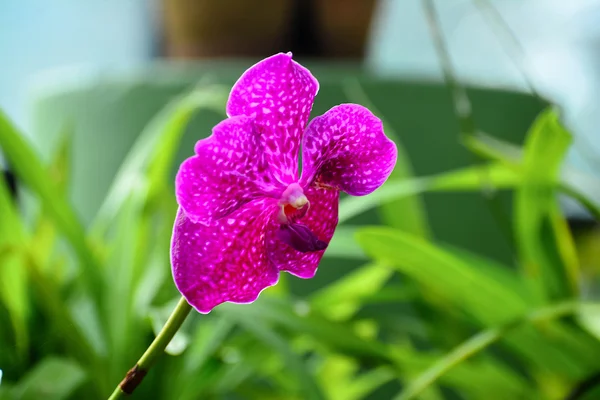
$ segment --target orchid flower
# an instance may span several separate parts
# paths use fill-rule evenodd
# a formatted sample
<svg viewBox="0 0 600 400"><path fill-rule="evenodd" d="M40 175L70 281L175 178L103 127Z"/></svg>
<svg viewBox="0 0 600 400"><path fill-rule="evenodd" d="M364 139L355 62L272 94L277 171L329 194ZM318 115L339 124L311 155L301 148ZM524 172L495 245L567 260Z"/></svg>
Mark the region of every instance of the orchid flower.
<svg viewBox="0 0 600 400"><path fill-rule="evenodd" d="M176 176L176 195L179 206L173 232L171 252L172 270L176 286L188 303L201 313L207 313L223 302L248 303L254 301L265 288L276 284L282 270L301 278L312 278L337 225L340 190L354 196L368 195L384 183L395 166L397 155L396 145L383 133L382 122L364 107L354 104L339 104L307 124L319 83L307 69L292 60L292 53L280 53L259 62L246 71L232 88L226 108L228 118L215 126L211 136L196 143L194 155L183 162ZM302 151L302 168L300 178L298 172L300 147Z"/></svg>

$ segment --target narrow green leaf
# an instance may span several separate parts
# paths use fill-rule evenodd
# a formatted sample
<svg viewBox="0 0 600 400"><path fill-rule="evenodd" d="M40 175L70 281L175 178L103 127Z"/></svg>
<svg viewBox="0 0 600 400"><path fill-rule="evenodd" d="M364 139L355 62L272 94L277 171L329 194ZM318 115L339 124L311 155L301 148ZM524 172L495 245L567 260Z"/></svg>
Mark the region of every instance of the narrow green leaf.
<svg viewBox="0 0 600 400"><path fill-rule="evenodd" d="M268 298L265 296L251 306L237 307L247 315L262 319L299 333L303 333L318 339L320 343L340 352L370 358L393 362L394 358L390 355L388 347L381 343L365 340L354 333L351 327L347 325L331 321L313 312L304 313L302 309L306 308L306 304L301 304L296 308L291 304L283 299ZM221 310L227 310L229 305L223 305Z"/></svg>
<svg viewBox="0 0 600 400"><path fill-rule="evenodd" d="M576 200L592 214L596 219L600 220L600 181L594 176L584 173L567 165L562 167L560 175L559 190ZM521 168L521 162L523 155L523 149L518 146L483 133L479 133L477 136L465 138L464 143L471 151L487 159L493 160L502 164L520 174Z"/></svg>
<svg viewBox="0 0 600 400"><path fill-rule="evenodd" d="M491 264L482 269L474 257L465 257L457 252L450 252L432 244L390 228L378 227L368 227L357 232L357 240L363 247L366 253L378 260L386 262L413 279L433 294L441 297L446 300L445 307L467 313L478 321L480 326L491 327L504 323L523 314L534 305L537 298L535 293L524 297L496 279L501 273L490 273L495 267ZM524 360L546 371L559 371L569 376L586 371L590 366L588 358L590 352L584 352L567 342L554 340L553 335L531 329L523 329L508 338L506 343ZM596 343L591 343L591 347L596 347Z"/></svg>
<svg viewBox="0 0 600 400"><path fill-rule="evenodd" d="M331 354L326 357L322 366L318 372L319 381L326 392L329 399L336 400L357 400L361 399L380 386L396 378L395 373L389 366L384 366L372 369L363 373L359 373L359 365L355 359L334 354Z"/></svg>
<svg viewBox="0 0 600 400"><path fill-rule="evenodd" d="M577 312L582 309L594 307L600 309L600 305L586 305L579 303L570 302L568 303L561 303L535 310L527 314L523 317L516 319L503 325L480 332L458 346L427 369L396 397L397 400L407 400L417 398L421 392L431 385L450 370L459 364L464 362L475 354L485 349L495 342L501 339L509 332L525 324L535 324L550 320L558 319Z"/></svg>
<svg viewBox="0 0 600 400"><path fill-rule="evenodd" d="M340 259L346 259L363 260L367 258L364 253L356 243L354 239L354 235L357 227L347 225L343 225L337 227L333 237L327 248L325 255L327 257L334 257Z"/></svg>
<svg viewBox="0 0 600 400"><path fill-rule="evenodd" d="M522 398L526 399L531 398L529 384L518 372L514 372L500 364L493 358L486 356L482 356L458 364L444 374L440 376L439 383L465 395L465 397L474 399L485 398L491 393L496 394L498 398ZM400 364L403 372L401 379L404 383L411 382L437 362L442 354L438 348L427 351L423 349L417 350L410 345L402 345L394 348L402 351L404 363ZM443 398L437 394L438 386L430 385L421 394L420 398Z"/></svg>
<svg viewBox="0 0 600 400"><path fill-rule="evenodd" d="M245 313L239 308L233 307L229 307L225 315L241 325L246 330L254 335L264 343L275 348L282 356L292 371L296 373L298 379L301 387L304 394L303 398L310 399L323 399L325 398L321 390L314 377L300 357L295 351L291 349L287 342L273 330L269 328L266 324L256 323L255 319Z"/></svg>
<svg viewBox="0 0 600 400"><path fill-rule="evenodd" d="M6 116L0 110L0 146L3 150L10 164L21 181L30 188L39 199L49 215L60 229L74 249L79 258L82 276L89 292L97 299L101 296L102 279L98 261L88 243L86 238L85 231L76 214L66 198L53 182L46 169L33 149L27 142L24 136L11 124Z"/></svg>
<svg viewBox="0 0 600 400"><path fill-rule="evenodd" d="M337 281L327 286L311 295L310 302L311 306L327 317L334 320L344 320L350 318L360 308L363 298L373 295L381 289L393 273L393 270L386 265L379 263L372 263L360 268L345 275Z"/></svg>
<svg viewBox="0 0 600 400"><path fill-rule="evenodd" d="M428 187L429 182L425 179L419 178L390 182L368 196L362 197L347 197L340 201L339 208L339 222L340 224L354 217L383 204L387 204L401 198L411 196L425 191Z"/></svg>
<svg viewBox="0 0 600 400"><path fill-rule="evenodd" d="M500 163L490 163L486 164L467 167L455 171L451 171L431 177L428 190L433 191L493 191L516 187L522 182L518 172Z"/></svg>
<svg viewBox="0 0 600 400"><path fill-rule="evenodd" d="M70 360L59 358L46 358L37 365L19 382L18 386L14 389L17 394L17 398L24 400L36 400L40 399L51 400L59 400L71 398L72 394L85 382L86 375L83 369L77 364Z"/></svg>
<svg viewBox="0 0 600 400"><path fill-rule="evenodd" d="M524 300L515 293L475 267L463 259L419 238L386 227L369 227L357 231L357 240L367 254L377 260L388 263L400 271L406 274L425 286L459 303L463 309L486 323L492 324L525 312L527 305ZM504 305L501 309L496 308L498 304Z"/></svg>
<svg viewBox="0 0 600 400"><path fill-rule="evenodd" d="M30 311L28 295L28 280L27 271L20 253L16 249L24 244L25 236L25 228L22 224L4 179L0 174L0 232L0 300L8 310L16 340L15 345L20 357L24 357L27 350L29 339L27 329L27 319Z"/></svg>
<svg viewBox="0 0 600 400"><path fill-rule="evenodd" d="M117 219L112 222L111 233L113 238L107 249L105 273L111 283L110 288L111 295L106 298L104 308L107 312L106 319L111 323L106 327L110 358L110 371L114 371L113 379L119 379L118 372L128 369L131 362L142 349L139 345L139 338L132 336L129 332L139 332L143 326L133 308L134 304L135 273L136 269L135 260L139 250L140 233L138 229L143 222L141 216L141 209L143 194L136 190L122 205Z"/></svg>
<svg viewBox="0 0 600 400"><path fill-rule="evenodd" d="M515 269L463 249L453 246L442 244L440 248L456 256L465 261L477 269L480 273L489 277L502 286L508 289L515 295L521 298L529 305L539 304L542 300L538 297L535 297L536 293L531 291L529 286L519 275L515 273Z"/></svg>
<svg viewBox="0 0 600 400"><path fill-rule="evenodd" d="M543 242L543 234L544 224L548 223L555 199L555 192L559 179L559 169L571 141L571 135L561 126L556 113L551 110L546 110L535 121L527 136L525 144L522 165L523 185L519 187L515 195L513 224L524 269L532 279L542 278L545 283L545 289L551 295L562 297L572 294L576 288L577 282L571 282L571 287L564 285L565 277L563 266L554 264L552 255L548 253Z"/></svg>
<svg viewBox="0 0 600 400"><path fill-rule="evenodd" d="M572 293L579 293L579 287L580 278L579 261L575 241L572 235L566 219L561 210L557 198L552 203L549 213L550 228L554 234L554 239L556 243L558 254L562 262L567 279Z"/></svg>
<svg viewBox="0 0 600 400"><path fill-rule="evenodd" d="M201 323L196 332L189 349L185 355L185 371L189 374L198 369L205 363L211 354L215 353L217 349L225 340L232 330L235 324L226 318L215 317L214 319Z"/></svg>
<svg viewBox="0 0 600 400"><path fill-rule="evenodd" d="M423 177L390 182L368 196L364 197L347 197L340 201L339 214L340 224L354 217L381 205L390 203L400 198L418 193L440 191L491 191L515 187L520 184L521 180L515 170L499 163L492 163L482 165L472 166L427 177Z"/></svg>
<svg viewBox="0 0 600 400"><path fill-rule="evenodd" d="M384 366L383 367L379 367L358 375L351 380L344 390L338 391L336 398L342 400L350 400L354 399L359 400L363 398L384 384L396 379L396 375L392 368Z"/></svg>
<svg viewBox="0 0 600 400"><path fill-rule="evenodd" d="M31 241L36 244L31 249L32 255L38 260L37 265L43 268L43 272L58 278L62 271L56 269L52 269L53 264L47 261L51 259L55 250L55 246L57 238L57 229L51 218L48 217L48 212L42 207L36 220ZM71 172L70 168L72 136L70 132L65 132L60 138L57 149L53 155L47 168L48 174L56 187L60 192L62 196L68 196L68 189L69 179Z"/></svg>
<svg viewBox="0 0 600 400"><path fill-rule="evenodd" d="M38 299L37 307L51 323L51 327L44 327L57 333L56 337L60 339L64 348L73 358L86 367L91 376L99 379L102 368L99 354L103 350L93 346L94 340L101 341L101 331L97 325L89 332L82 331L81 325L69 309L71 305L64 301L61 291L54 280L43 274L42 270L34 256L30 254L27 247L15 249L21 253L30 278L29 282ZM85 311L84 318L90 319L90 313L95 312L95 308L91 304ZM98 392L104 392L100 387L103 383L98 379L93 382ZM90 300L85 298L89 305Z"/></svg>

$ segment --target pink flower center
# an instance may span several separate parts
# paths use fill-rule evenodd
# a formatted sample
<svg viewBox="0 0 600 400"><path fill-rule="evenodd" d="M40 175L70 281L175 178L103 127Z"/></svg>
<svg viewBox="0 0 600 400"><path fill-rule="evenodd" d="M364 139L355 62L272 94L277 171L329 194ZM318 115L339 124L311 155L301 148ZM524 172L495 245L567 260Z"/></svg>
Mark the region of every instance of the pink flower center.
<svg viewBox="0 0 600 400"><path fill-rule="evenodd" d="M291 183L283 193L279 201L279 204L281 208L278 217L278 221L282 224L286 224L295 221L305 215L310 205L310 204L307 198L304 194L302 187L297 183Z"/></svg>

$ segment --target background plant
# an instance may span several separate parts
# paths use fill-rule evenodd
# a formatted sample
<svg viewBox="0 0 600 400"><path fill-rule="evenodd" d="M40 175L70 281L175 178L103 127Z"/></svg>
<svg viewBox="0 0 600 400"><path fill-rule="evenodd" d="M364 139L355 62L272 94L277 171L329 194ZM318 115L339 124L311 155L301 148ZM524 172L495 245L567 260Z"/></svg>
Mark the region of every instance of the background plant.
<svg viewBox="0 0 600 400"><path fill-rule="evenodd" d="M200 397L357 399L364 398L451 398L451 393L462 398L484 398L492 392L500 398L560 398L582 380L600 370L599 305L584 300L580 283L598 270L583 269L576 244L556 198L561 192L576 198L598 217L599 206L577 182L598 182L561 166L572 137L560 124L556 113L549 108L538 117L521 148L478 134L463 137L465 144L480 158L469 167L423 177L412 177L407 157L399 161L398 168L383 188L367 198L343 198L340 207L340 225L326 256L357 265L342 277L303 297L292 293L285 282L270 289L253 305L223 305L207 316L193 315L168 348L168 353L152 371L133 397L192 399ZM173 159L186 123L200 107L222 112L228 88L207 85L175 100L151 121L128 156L91 228L82 226L68 200L70 135L66 131L61 147L49 164L44 163L5 117L0 118L0 144L23 186L19 194L26 207L14 202L4 181L0 185L0 364L4 374L0 390L1 399L34 399L105 398L149 343L174 306L177 296L170 277L168 246L176 207L172 185ZM516 252L511 266L436 241L430 235L418 194L439 191L473 191L490 198L500 191L511 191L513 200L512 233ZM378 208L382 225L361 227L358 215ZM355 102L369 101L353 81L346 87ZM414 229L406 229L404 216L410 216ZM393 137L393 126L385 126Z"/></svg>

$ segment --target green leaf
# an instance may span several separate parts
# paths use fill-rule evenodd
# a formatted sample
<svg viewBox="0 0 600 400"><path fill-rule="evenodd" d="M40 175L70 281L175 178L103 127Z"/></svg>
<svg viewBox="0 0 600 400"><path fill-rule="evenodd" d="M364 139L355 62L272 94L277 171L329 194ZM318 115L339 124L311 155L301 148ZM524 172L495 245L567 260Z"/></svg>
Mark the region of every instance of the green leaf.
<svg viewBox="0 0 600 400"><path fill-rule="evenodd" d="M253 317L257 320L263 320L276 324L292 331L308 335L315 338L321 343L340 352L384 361L392 364L395 360L389 352L388 347L384 344L363 339L354 333L351 327L347 325L331 321L319 315L315 312L303 312L307 305L300 303L295 307L289 302L282 299L269 298L265 296L249 306L229 305L220 306L221 312L225 312L231 307L236 307L247 315Z"/></svg>
<svg viewBox="0 0 600 400"><path fill-rule="evenodd" d="M486 398L491 393L495 393L498 398L532 398L526 395L529 393L529 383L517 372L512 371L488 356L484 356L457 364L439 377L440 384L454 389L460 393L464 393L466 398ZM411 382L438 361L441 355L440 350L436 348L429 351L423 349L415 350L411 345L401 345L393 348L403 353L403 362L400 366L403 372L402 379L404 383ZM438 387L430 385L422 393L422 398L441 398L436 396ZM473 379L474 375L478 379Z"/></svg>
<svg viewBox="0 0 600 400"><path fill-rule="evenodd" d="M329 399L336 400L358 400L363 398L371 392L382 385L396 378L393 369L388 366L383 366L369 370L363 373L359 373L359 365L356 360L334 354L328 355L318 373L320 383L326 392Z"/></svg>
<svg viewBox="0 0 600 400"><path fill-rule="evenodd" d="M579 293L580 272L580 264L574 239L565 216L560 208L558 201L554 200L550 209L548 218L550 226L549 228L553 233L553 240L556 244L556 252L558 257L562 263L566 277L570 285L570 292L575 293Z"/></svg>
<svg viewBox="0 0 600 400"><path fill-rule="evenodd" d="M357 231L357 240L367 254L377 260L388 263L400 271L414 279L426 287L451 299L460 304L463 309L486 323L492 324L525 312L527 305L524 300L515 293L478 269L465 260L438 247L416 237L389 228L379 227L369 227ZM496 308L498 304L504 305L501 309Z"/></svg>
<svg viewBox="0 0 600 400"><path fill-rule="evenodd" d="M358 400L363 398L370 393L382 385L395 379L396 375L392 368L383 366L378 368L373 369L354 377L345 388L338 391L337 396L338 399L354 399Z"/></svg>
<svg viewBox="0 0 600 400"><path fill-rule="evenodd" d="M546 307L533 311L522 317L500 326L483 331L468 339L429 367L395 398L398 400L407 400L417 398L420 393L453 368L464 362L475 354L485 349L495 342L501 339L509 332L519 327L524 324L532 324L564 317L577 312L582 309L589 308L590 306L574 302L562 303ZM597 309L600 305L591 306Z"/></svg>
<svg viewBox="0 0 600 400"><path fill-rule="evenodd" d="M516 237L524 269L532 280L542 278L545 284L543 290L553 297L564 297L573 294L577 286L577 276L568 273L567 278L571 278L571 282L565 280L565 272L562 265L554 262L553 256L545 244L543 235L544 225L549 222L552 211L555 206L555 193L559 180L559 169L571 141L571 135L561 126L556 113L550 109L543 112L535 121L527 136L525 144L522 165L522 173L524 184L520 186L515 194L513 223ZM565 285L565 281L571 283L570 287Z"/></svg>
<svg viewBox="0 0 600 400"><path fill-rule="evenodd" d="M430 178L429 187L429 191L492 191L517 187L521 182L521 178L516 170L500 163L491 163L487 164L472 166L434 176Z"/></svg>
<svg viewBox="0 0 600 400"><path fill-rule="evenodd" d="M335 282L312 294L310 301L311 306L327 317L334 320L346 320L356 313L361 306L363 298L373 295L379 291L389 279L394 271L386 265L379 263L372 263L351 272L345 275Z"/></svg>
<svg viewBox="0 0 600 400"><path fill-rule="evenodd" d="M368 196L362 197L347 197L340 201L339 208L339 222L340 224L354 217L383 204L387 204L395 201L401 198L411 196L425 191L428 187L429 182L425 179L414 178L412 179L390 182Z"/></svg>
<svg viewBox="0 0 600 400"><path fill-rule="evenodd" d="M30 251L37 261L38 266L42 268L44 273L59 277L61 271L50 269L53 265L47 260L51 260L56 250L57 230L51 218L48 217L48 213L43 207L39 212L35 224L31 241L35 244ZM69 179L71 172L70 168L72 136L70 132L61 135L56 152L53 155L47 170L50 177L63 197L68 195L68 189Z"/></svg>
<svg viewBox="0 0 600 400"><path fill-rule="evenodd" d="M582 172L567 165L562 167L559 185L560 191L570 196L576 200L590 212L595 218L600 220L600 181L594 176ZM496 161L515 171L516 173L520 173L522 167L521 162L523 155L523 149L514 144L501 140L486 134L480 133L477 136L465 138L464 144L473 152L485 158Z"/></svg>
<svg viewBox="0 0 600 400"><path fill-rule="evenodd" d="M365 197L347 197L340 201L339 214L339 222L342 223L354 217L381 205L389 204L400 198L413 195L418 193L440 191L490 191L516 187L521 181L517 171L500 163L487 164L467 167L428 177L415 178L387 183L375 192Z"/></svg>
<svg viewBox="0 0 600 400"><path fill-rule="evenodd" d="M197 329L189 349L185 355L185 365L184 369L186 373L191 375L196 370L200 368L225 340L232 330L235 325L232 321L226 318L216 317L210 320L203 321Z"/></svg>
<svg viewBox="0 0 600 400"><path fill-rule="evenodd" d="M48 214L60 229L74 249L79 258L82 276L89 292L97 299L101 296L102 278L100 272L99 263L86 239L85 231L76 214L66 198L53 182L46 169L33 149L27 142L22 134L12 125L4 114L0 110L0 145L19 179L39 198Z"/></svg>
<svg viewBox="0 0 600 400"><path fill-rule="evenodd" d="M478 270L478 272L488 277L496 282L500 285L508 289L515 295L521 298L529 305L539 304L541 300L536 294L530 290L530 286L526 282L522 280L521 276L515 273L515 269L504 265L495 261L457 247L444 244L440 244L440 248L467 262Z"/></svg>
<svg viewBox="0 0 600 400"><path fill-rule="evenodd" d="M70 360L59 358L46 358L34 367L19 383L14 389L17 394L17 398L24 400L36 400L40 399L51 400L57 400L68 399L85 381L86 375L83 369L77 364Z"/></svg>
<svg viewBox="0 0 600 400"><path fill-rule="evenodd" d="M511 287L504 286L507 280L495 280L502 272L490 273L495 267L491 264L482 269L474 257L464 257L460 253L447 251L423 240L389 228L379 227L368 227L357 232L357 239L367 254L376 259L388 263L417 282L433 294L440 296L448 302L443 305L449 309L454 308L465 312L475 318L480 326L491 327L504 323L523 314L535 304L528 303L536 299L535 294L523 297ZM522 359L535 364L537 368L554 370L572 376L577 370L581 374L589 368L589 354L567 342L554 340L550 334L546 337L543 332L539 332L533 329L523 329L507 338L507 343ZM588 345L597 345L588 341Z"/></svg>
<svg viewBox="0 0 600 400"><path fill-rule="evenodd" d="M348 259L363 260L367 258L364 253L357 244L354 239L354 235L357 228L353 226L343 225L337 227L333 237L327 248L325 255L327 257L334 257L340 259Z"/></svg>
<svg viewBox="0 0 600 400"><path fill-rule="evenodd" d="M21 253L6 247L0 248L0 300L7 310L9 314L15 338L15 347L20 358L25 358L27 351L29 340L29 335L27 329L27 320L30 313L30 306L28 296L28 286L27 271L24 265Z"/></svg>
<svg viewBox="0 0 600 400"><path fill-rule="evenodd" d="M44 326L45 330L56 332L56 338L60 340L64 349L90 371L90 375L97 376L100 370L99 353L105 353L101 344L94 348L93 344L102 342L101 329L97 325L86 331L80 320L91 321L97 324L97 319L92 316L96 310L88 297L83 299L85 309L81 310L80 317L73 315L71 309L73 305L64 300L60 289L54 279L50 278L42 273L42 269L37 263L36 259L28 253L26 249L22 249L22 254L30 279L30 283L38 301L37 306L40 312L45 315L47 321L51 322L51 326ZM75 304L81 305L81 301Z"/></svg>
<svg viewBox="0 0 600 400"><path fill-rule="evenodd" d="M304 393L303 398L312 399L323 399L325 398L321 390L314 377L300 357L289 345L283 338L265 324L256 323L256 320L246 313L240 307L228 307L225 315L240 325L246 330L254 335L266 345L271 346L279 352L291 370L295 372L301 388Z"/></svg>
<svg viewBox="0 0 600 400"><path fill-rule="evenodd" d="M25 229L20 220L14 203L4 179L0 174L0 232L0 299L8 311L11 320L16 341L15 345L21 357L25 356L28 344L27 319L29 314L28 285L27 273L21 254L17 249L24 245L25 235Z"/></svg>
<svg viewBox="0 0 600 400"><path fill-rule="evenodd" d="M141 323L140 319L134 309L134 301L136 277L136 269L135 260L140 251L140 238L144 234L139 230L147 227L143 224L141 207L143 203L139 199L144 195L137 190L122 204L118 217L113 223L111 231L113 238L107 250L105 273L107 280L111 282L110 287L111 295L106 298L104 309L107 313L105 319L111 322L106 328L110 357L110 371L120 371L128 369L132 359L143 350L139 344L139 339L128 333L141 331L146 325ZM112 379L120 379L116 375Z"/></svg>

